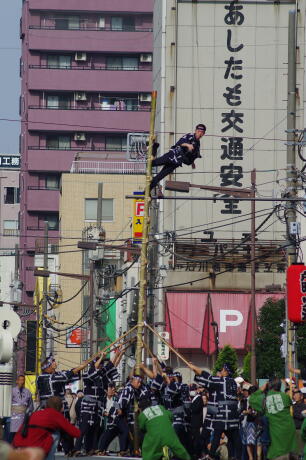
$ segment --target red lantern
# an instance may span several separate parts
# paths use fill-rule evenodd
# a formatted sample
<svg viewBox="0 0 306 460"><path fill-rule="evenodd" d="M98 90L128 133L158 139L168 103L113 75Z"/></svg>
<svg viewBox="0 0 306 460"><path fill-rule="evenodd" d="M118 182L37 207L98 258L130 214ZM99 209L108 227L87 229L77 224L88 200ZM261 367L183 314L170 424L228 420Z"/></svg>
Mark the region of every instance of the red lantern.
<svg viewBox="0 0 306 460"><path fill-rule="evenodd" d="M288 319L294 323L298 323L306 321L306 266L303 264L294 264L289 266L287 270L287 299Z"/></svg>

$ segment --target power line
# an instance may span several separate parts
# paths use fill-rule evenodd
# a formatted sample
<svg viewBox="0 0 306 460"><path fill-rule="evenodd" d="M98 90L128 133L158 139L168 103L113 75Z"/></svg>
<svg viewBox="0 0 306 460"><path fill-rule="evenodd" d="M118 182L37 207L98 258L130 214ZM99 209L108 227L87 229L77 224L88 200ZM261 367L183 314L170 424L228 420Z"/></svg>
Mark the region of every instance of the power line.
<svg viewBox="0 0 306 460"><path fill-rule="evenodd" d="M0 117L0 121L9 122L15 122L28 124L51 125L61 126L65 126L73 128L89 128L96 129L101 131L101 129L120 132L127 133L131 132L131 128L123 128L120 126L115 127L111 127L88 125L81 125L65 123L56 122L52 122L32 121L19 119L1 118ZM252 137L240 135L242 139L265 141L277 141L286 142L286 139L278 138L253 137ZM223 134L222 135L212 134L205 134L205 137L224 138L222 137L230 138L234 138L238 136L231 136ZM177 135L182 134L186 133L180 132L173 133L173 131L160 131L156 130L155 132L159 134L175 134ZM138 130L138 132L146 133L146 130ZM77 148L74 150L78 150Z"/></svg>

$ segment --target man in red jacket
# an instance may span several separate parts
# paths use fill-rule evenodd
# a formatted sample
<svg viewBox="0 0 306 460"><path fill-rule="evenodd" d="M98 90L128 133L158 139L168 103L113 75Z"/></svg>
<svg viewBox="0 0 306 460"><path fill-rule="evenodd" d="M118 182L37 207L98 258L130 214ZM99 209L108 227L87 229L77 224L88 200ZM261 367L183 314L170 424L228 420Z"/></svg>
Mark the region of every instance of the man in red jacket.
<svg viewBox="0 0 306 460"><path fill-rule="evenodd" d="M62 402L60 397L55 396L48 399L46 403L46 409L33 412L31 416L27 419L16 434L13 443L14 447L41 447L47 455L56 450L57 444L55 446L54 442L56 439L55 432L60 432L63 434L67 434L73 437L80 437L80 430L70 423L62 414ZM57 442L58 442L59 437L57 437Z"/></svg>

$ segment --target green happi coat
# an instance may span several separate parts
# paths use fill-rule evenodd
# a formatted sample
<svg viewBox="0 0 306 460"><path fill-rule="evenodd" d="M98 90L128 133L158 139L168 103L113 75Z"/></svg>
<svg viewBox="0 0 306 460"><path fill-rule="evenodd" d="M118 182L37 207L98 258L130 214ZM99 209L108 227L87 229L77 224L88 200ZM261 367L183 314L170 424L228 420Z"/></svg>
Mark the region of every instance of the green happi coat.
<svg viewBox="0 0 306 460"><path fill-rule="evenodd" d="M301 434L302 440L303 440L305 444L304 445L304 460L306 460L306 420L305 418L301 427Z"/></svg>
<svg viewBox="0 0 306 460"><path fill-rule="evenodd" d="M297 452L296 431L293 419L290 413L290 407L292 403L290 397L285 393L272 390L268 391L265 402L264 401L265 394L261 390L257 390L255 393L251 394L249 403L252 408L260 412L263 410L269 421L269 430L271 442L268 451L267 458L272 459L287 454Z"/></svg>
<svg viewBox="0 0 306 460"><path fill-rule="evenodd" d="M183 460L190 460L190 456L179 440L172 425L172 414L162 406L152 406L145 409L139 416L138 422L141 430L145 432L145 434L142 446L142 456L143 460L160 460L163 455L163 447L168 446L176 457Z"/></svg>

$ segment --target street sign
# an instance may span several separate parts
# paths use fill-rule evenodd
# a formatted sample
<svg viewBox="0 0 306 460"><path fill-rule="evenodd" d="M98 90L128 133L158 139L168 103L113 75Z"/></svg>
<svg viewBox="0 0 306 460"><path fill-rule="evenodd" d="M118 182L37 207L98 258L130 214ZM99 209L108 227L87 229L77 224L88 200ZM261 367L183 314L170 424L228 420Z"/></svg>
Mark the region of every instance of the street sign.
<svg viewBox="0 0 306 460"><path fill-rule="evenodd" d="M294 264L289 266L287 270L287 297L288 319L293 322L297 323L306 321L306 266L302 264Z"/></svg>
<svg viewBox="0 0 306 460"><path fill-rule="evenodd" d="M134 242L138 242L142 239L143 231L144 209L144 198L134 199L133 225L133 238Z"/></svg>
<svg viewBox="0 0 306 460"><path fill-rule="evenodd" d="M168 360L169 358L169 347L163 342L159 339L158 338L157 349L157 357L161 360ZM159 332L159 334L162 338L168 342L169 342L170 336L169 332L165 331L163 332Z"/></svg>
<svg viewBox="0 0 306 460"><path fill-rule="evenodd" d="M66 338L66 347L69 348L78 348L82 346L82 344L89 340L89 331L86 331L84 328L78 327L74 328L72 328L68 330L67 329Z"/></svg>
<svg viewBox="0 0 306 460"><path fill-rule="evenodd" d="M6 155L0 154L0 169L19 169L20 167L20 156L14 155Z"/></svg>

